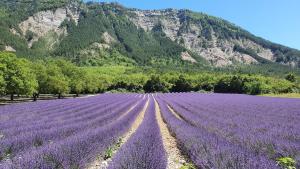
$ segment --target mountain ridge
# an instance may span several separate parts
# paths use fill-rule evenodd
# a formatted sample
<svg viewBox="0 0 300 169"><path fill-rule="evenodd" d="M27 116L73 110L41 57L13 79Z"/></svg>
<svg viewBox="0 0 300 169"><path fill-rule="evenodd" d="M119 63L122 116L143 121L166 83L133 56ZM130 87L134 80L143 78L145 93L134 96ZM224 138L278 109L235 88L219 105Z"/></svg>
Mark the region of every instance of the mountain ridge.
<svg viewBox="0 0 300 169"><path fill-rule="evenodd" d="M78 0L44 1L48 3L52 2L50 6L45 4L43 8L36 4L43 4L44 0L33 0L29 6L33 8L35 12L28 12L27 16L16 16L7 8L3 8L4 4L9 3L2 0L2 18L8 19L0 23L0 46L1 50L15 51L20 56L32 56L33 58L51 56L62 56L82 65L102 65L109 61L112 62L116 59L119 64L154 65L158 64L165 65L173 64L178 65L186 64L209 65L221 67L239 64L282 64L300 68L300 51L274 43L259 37L255 36L242 28L223 19L185 9L143 10L132 8L126 8L116 3L84 3ZM23 18L15 21L5 17L5 13L14 18ZM14 10L19 11L18 4ZM27 12L29 7L23 7Z"/></svg>

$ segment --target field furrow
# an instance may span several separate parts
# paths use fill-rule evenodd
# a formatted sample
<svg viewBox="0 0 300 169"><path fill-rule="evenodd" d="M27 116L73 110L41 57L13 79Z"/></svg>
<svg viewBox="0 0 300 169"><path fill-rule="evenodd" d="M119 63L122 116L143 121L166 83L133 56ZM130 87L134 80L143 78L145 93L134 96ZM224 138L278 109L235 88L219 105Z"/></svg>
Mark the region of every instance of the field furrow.
<svg viewBox="0 0 300 169"><path fill-rule="evenodd" d="M167 169L178 169L187 164L187 160L178 148L177 142L175 137L172 136L167 126L167 125L163 119L162 116L159 106L156 99L155 100L155 109L157 121L160 128L160 132L162 137L164 148L166 152L167 158Z"/></svg>

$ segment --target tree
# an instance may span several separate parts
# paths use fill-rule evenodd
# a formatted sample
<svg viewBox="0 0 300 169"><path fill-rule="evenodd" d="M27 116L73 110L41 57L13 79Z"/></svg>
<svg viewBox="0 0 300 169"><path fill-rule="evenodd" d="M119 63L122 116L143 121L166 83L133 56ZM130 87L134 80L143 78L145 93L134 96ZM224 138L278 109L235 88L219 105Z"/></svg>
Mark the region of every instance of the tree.
<svg viewBox="0 0 300 169"><path fill-rule="evenodd" d="M262 92L262 87L260 86L262 86L261 82L257 81L253 81L249 82L246 82L244 86L244 89L245 93L253 95L262 94L263 90Z"/></svg>
<svg viewBox="0 0 300 169"><path fill-rule="evenodd" d="M58 66L61 70L62 74L70 78L76 74L77 72L78 74L78 67L77 67L72 63L69 61L62 59L54 59L56 60L52 60L48 61Z"/></svg>
<svg viewBox="0 0 300 169"><path fill-rule="evenodd" d="M4 78L4 74L5 66L4 64L0 62L0 95L6 94L5 93L6 83Z"/></svg>
<svg viewBox="0 0 300 169"><path fill-rule="evenodd" d="M77 97L78 97L80 93L81 93L85 90L86 80L85 76L86 72L83 72L85 71L79 69L78 67L75 71L74 69L74 73L70 78L70 83L71 91L75 93Z"/></svg>
<svg viewBox="0 0 300 169"><path fill-rule="evenodd" d="M228 89L230 85L230 82L228 78L224 79L226 78L224 78L220 79L215 85L214 88L214 92L219 93L227 93L229 92L228 90L230 89Z"/></svg>
<svg viewBox="0 0 300 169"><path fill-rule="evenodd" d="M222 78L215 84L214 91L218 93L243 93L244 85L243 78L240 76L226 76Z"/></svg>
<svg viewBox="0 0 300 169"><path fill-rule="evenodd" d="M50 93L50 92L48 88L47 83L48 78L47 69L44 62L39 60L33 63L32 64L32 68L36 76L36 78L38 82L38 88L37 92L33 94L34 101L36 101L36 100L40 93Z"/></svg>
<svg viewBox="0 0 300 169"><path fill-rule="evenodd" d="M119 81L109 87L109 90L114 90L123 89L128 90L129 86L126 82L122 81Z"/></svg>
<svg viewBox="0 0 300 169"><path fill-rule="evenodd" d="M0 72L0 95L4 94L5 92L5 88L6 84L3 76Z"/></svg>
<svg viewBox="0 0 300 169"><path fill-rule="evenodd" d="M244 83L243 81L243 77L239 76L233 76L230 81L229 92L234 93L243 93L243 87Z"/></svg>
<svg viewBox="0 0 300 169"><path fill-rule="evenodd" d="M96 75L91 73L87 73L89 74L86 74L85 79L85 88L86 92L91 93L96 93L99 89L99 85L100 85Z"/></svg>
<svg viewBox="0 0 300 169"><path fill-rule="evenodd" d="M89 83L94 83L91 85L96 85L92 87L94 88L92 89L91 90L92 86L89 86L89 91L91 91L93 93L98 90L97 85L95 82L92 82L96 80L94 79L88 79L91 77L88 77L87 72L86 72L73 64L69 61L68 61L61 59L56 59L58 60L54 60L50 61L52 62L58 66L62 71L63 75L69 79L69 86L71 90L72 93L73 91L76 95L77 96L85 90L87 80L89 80Z"/></svg>
<svg viewBox="0 0 300 169"><path fill-rule="evenodd" d="M192 86L190 82L189 81L185 79L183 75L180 75L178 79L175 81L174 85L171 90L173 92L188 92L192 90Z"/></svg>
<svg viewBox="0 0 300 169"><path fill-rule="evenodd" d="M295 82L296 80L296 78L294 74L290 73L287 75L286 75L285 79L291 82Z"/></svg>
<svg viewBox="0 0 300 169"><path fill-rule="evenodd" d="M166 88L166 84L160 80L161 79L157 76L151 76L150 80L147 81L143 88L144 88L144 91L148 93L157 92L166 92L169 90Z"/></svg>
<svg viewBox="0 0 300 169"><path fill-rule="evenodd" d="M63 74L61 69L56 65L52 63L49 63L49 65L47 69L48 78L47 79L47 87L51 93L56 94L58 94L58 98L61 99L62 95L65 94L69 93L70 90L69 85L69 78L67 77Z"/></svg>
<svg viewBox="0 0 300 169"><path fill-rule="evenodd" d="M26 32L26 33L25 37L27 41L31 41L34 37L35 36L33 32L29 30Z"/></svg>
<svg viewBox="0 0 300 169"><path fill-rule="evenodd" d="M32 95L32 94L36 92L38 85L35 75L32 71L30 67L30 62L24 59L18 59L14 54L5 52L1 52L3 53L0 53L0 62L2 65L0 68L2 73L4 77L5 85L5 92L6 94L10 94L12 101L14 98L14 94Z"/></svg>

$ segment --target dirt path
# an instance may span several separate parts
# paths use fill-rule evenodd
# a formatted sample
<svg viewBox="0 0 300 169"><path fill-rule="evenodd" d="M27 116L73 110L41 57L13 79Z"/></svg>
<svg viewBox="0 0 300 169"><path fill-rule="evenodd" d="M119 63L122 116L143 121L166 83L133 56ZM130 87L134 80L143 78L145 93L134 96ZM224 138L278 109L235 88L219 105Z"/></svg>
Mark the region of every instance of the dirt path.
<svg viewBox="0 0 300 169"><path fill-rule="evenodd" d="M173 108L168 105L168 108L175 117L181 120L185 120L181 117L179 117L181 116L177 114Z"/></svg>
<svg viewBox="0 0 300 169"><path fill-rule="evenodd" d="M149 98L143 98L148 99L145 105L142 110L137 117L127 133L122 137L122 144L121 142L120 147L125 143L127 142L127 141L131 136L137 129L139 127L143 120L145 112L146 112L149 102ZM96 161L91 164L87 169L106 169L108 166L108 164L111 160L111 158L104 160L103 157L99 156ZM124 114L126 114L130 112L136 105L135 105ZM117 151L118 150L114 150L113 154L115 154Z"/></svg>
<svg viewBox="0 0 300 169"><path fill-rule="evenodd" d="M186 162L185 158L184 157L181 153L177 146L176 138L171 135L167 127L167 124L163 121L160 110L159 106L156 100L155 99L155 104L156 116L160 129L162 137L164 147L166 151L168 160L167 169L178 169L183 166Z"/></svg>

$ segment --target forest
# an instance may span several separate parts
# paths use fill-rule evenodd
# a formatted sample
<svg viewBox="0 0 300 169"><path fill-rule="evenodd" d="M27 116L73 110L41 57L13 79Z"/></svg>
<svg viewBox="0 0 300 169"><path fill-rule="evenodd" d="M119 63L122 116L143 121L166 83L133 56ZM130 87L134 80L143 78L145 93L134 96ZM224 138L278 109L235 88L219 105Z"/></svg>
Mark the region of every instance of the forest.
<svg viewBox="0 0 300 169"><path fill-rule="evenodd" d="M40 94L53 94L60 98L67 94L73 94L77 96L80 94L88 94L110 92L135 92L140 93L163 92L205 92L228 93L241 93L255 95L273 93L296 93L300 92L299 76L292 73L286 74L281 77L269 76L257 74L234 72L230 73L216 70L212 71L193 71L180 70L164 69L157 67L119 66L87 67L80 67L64 59L52 58L31 61L23 58L18 58L14 53L4 52L0 52L0 91L1 95L9 95L12 101L16 95L23 95L37 99Z"/></svg>

